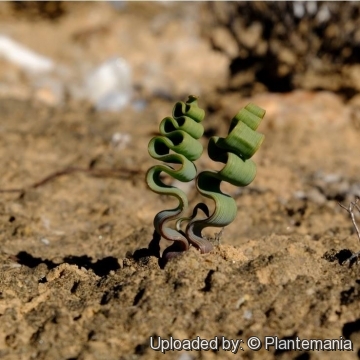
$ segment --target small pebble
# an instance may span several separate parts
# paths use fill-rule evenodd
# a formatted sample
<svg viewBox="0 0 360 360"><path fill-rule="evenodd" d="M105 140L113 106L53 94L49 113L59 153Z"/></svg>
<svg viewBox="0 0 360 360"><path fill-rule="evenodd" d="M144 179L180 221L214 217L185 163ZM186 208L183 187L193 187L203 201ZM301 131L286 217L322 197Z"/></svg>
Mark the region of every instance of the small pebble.
<svg viewBox="0 0 360 360"><path fill-rule="evenodd" d="M48 245L50 244L50 241L46 238L41 238L41 240L40 240L43 244Z"/></svg>
<svg viewBox="0 0 360 360"><path fill-rule="evenodd" d="M250 320L252 317L253 316L252 311L248 310L245 311L243 316L245 320Z"/></svg>
<svg viewBox="0 0 360 360"><path fill-rule="evenodd" d="M192 360L194 359L190 354L186 353L182 353L178 358L178 360Z"/></svg>

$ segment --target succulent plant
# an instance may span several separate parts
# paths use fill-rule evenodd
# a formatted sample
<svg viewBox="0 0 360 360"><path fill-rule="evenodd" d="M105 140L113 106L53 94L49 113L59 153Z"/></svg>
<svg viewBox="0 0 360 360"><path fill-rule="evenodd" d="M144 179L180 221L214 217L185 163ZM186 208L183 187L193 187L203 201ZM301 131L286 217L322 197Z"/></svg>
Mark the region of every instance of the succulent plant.
<svg viewBox="0 0 360 360"><path fill-rule="evenodd" d="M165 261L178 254L189 249L190 244L199 249L201 253L209 253L213 247L212 243L202 236L202 230L207 227L225 227L234 220L237 212L237 206L234 199L220 190L220 185L223 180L235 186L246 186L254 180L256 173L256 164L250 159L260 147L264 139L264 135L256 131L266 111L251 103L239 111L237 115L232 119L228 134L225 138L214 136L209 140L208 149L208 155L213 161L225 163L223 169L219 171L203 171L198 174L194 163L202 154L203 148L198 139L203 135L204 129L201 123L205 115L204 109L199 108L196 96L190 96L186 102L177 102L174 107L172 117L165 117L160 124L160 135L151 139L148 147L150 156L165 163L151 167L147 173L146 180L150 189L158 194L174 196L179 200L179 204L176 208L159 212L154 219L154 228L158 235L174 243L164 251L163 256ZM188 182L196 178L196 187L200 194L211 199L215 202L215 211L210 216L208 206L201 202L195 206L191 216L184 216L188 206L188 200L186 195L182 190L162 182L160 176L163 171L179 181ZM197 213L200 208L208 216L204 219L197 219ZM188 221L185 231L180 230L182 221ZM171 228L166 225L171 221L175 221L175 228ZM167 164L178 164L177 169Z"/></svg>

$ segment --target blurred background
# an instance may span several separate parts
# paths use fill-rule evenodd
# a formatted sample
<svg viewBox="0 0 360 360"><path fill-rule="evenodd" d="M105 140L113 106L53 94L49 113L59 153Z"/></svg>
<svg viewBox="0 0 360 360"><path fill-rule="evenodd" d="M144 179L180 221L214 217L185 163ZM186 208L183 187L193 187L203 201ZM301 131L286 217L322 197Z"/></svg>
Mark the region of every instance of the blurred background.
<svg viewBox="0 0 360 360"><path fill-rule="evenodd" d="M84 2L0 2L0 260L2 289L0 299L0 359L141 359L163 359L161 353L149 350L149 336L165 334L180 338L213 338L216 334L234 338L275 334L286 339L297 336L303 339L350 337L355 343L353 358L359 354L359 293L358 267L339 266L341 261L360 248L350 216L338 203L346 205L360 195L359 128L360 124L360 2L259 2L142 2L120 1ZM266 138L253 158L258 168L255 180L244 189L221 183L222 190L234 198L238 207L237 217L223 232L219 251L202 257L193 250L161 272L154 258L131 259L135 251L148 246L153 234L153 218L159 211L179 205L174 197L157 195L148 189L144 178L149 168L159 163L148 155L148 144L163 118L171 115L175 101L186 101L189 94L199 95L199 106L206 110L202 142L205 150L210 136L226 136L232 117L251 101L267 111L258 129ZM350 359L350 353L324 352L295 353L281 351L244 354L247 359L335 359ZM213 212L214 202L198 194L194 181L185 184L168 177L165 181L182 188L189 198L189 214L197 203L205 201ZM233 359L233 353L206 351L192 354L169 352L169 359ZM209 160L206 150L196 164L198 171L220 169L225 165ZM220 229L207 227L202 235L213 237ZM162 239L162 249L170 244Z"/></svg>
<svg viewBox="0 0 360 360"><path fill-rule="evenodd" d="M340 212L337 202L351 200L360 193L360 165L356 157L360 125L360 5L356 2L170 2L166 1L152 2L110 1L92 2L15 1L0 3L0 155L3 159L0 189L9 200L24 189L36 189L36 200L24 214L30 211L33 219L31 234L41 237L44 229L57 239L63 237L52 233L50 224L55 224L65 234L83 232L89 236L95 231L120 240L143 225L151 232L153 217L162 207L171 206L175 200L158 196L147 189L144 180L146 171L156 163L148 154L147 146L163 118L170 115L175 100L186 101L188 94L199 95L199 105L206 110L204 148L212 135L225 136L231 118L250 101L266 109L266 117L259 129L267 138L254 159L258 166L258 175L249 189L237 189L224 183L222 189L239 200L239 212L249 220L230 228L229 241L237 243L235 232L245 236L290 232L327 231L329 223L322 218L321 209L326 204L326 217ZM305 203L311 203L319 217L313 225L293 218ZM183 187L192 204L201 201L192 182L184 185L167 178L166 182ZM211 169L220 170L223 165L210 161L205 151L197 163L198 170ZM5 200L4 219L15 210ZM86 174L115 179L111 186L103 179L89 178ZM105 254L110 248L96 237ZM20 236L16 251L25 246ZM129 243L122 242L121 248L124 255ZM254 218L250 221L249 205L253 207ZM57 183L58 177L72 173L67 177ZM342 213L339 219L347 220ZM74 218L74 211L81 212Z"/></svg>
<svg viewBox="0 0 360 360"><path fill-rule="evenodd" d="M69 101L88 101L98 110L119 111L130 104L141 111L152 96L173 99L182 98L191 92L200 95L212 92L220 93L235 92L247 97L262 92L287 92L297 89L326 90L338 93L348 101L360 92L360 5L356 2L309 1L277 2L138 2L115 1L109 2L15 1L0 3L0 96L36 100L50 106L60 106Z"/></svg>

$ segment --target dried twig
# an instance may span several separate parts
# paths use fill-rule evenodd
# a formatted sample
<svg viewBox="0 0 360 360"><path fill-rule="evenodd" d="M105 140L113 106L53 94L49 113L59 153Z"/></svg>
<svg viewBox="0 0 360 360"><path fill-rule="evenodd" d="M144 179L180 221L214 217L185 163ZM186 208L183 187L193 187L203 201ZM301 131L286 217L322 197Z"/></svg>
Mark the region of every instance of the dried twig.
<svg viewBox="0 0 360 360"><path fill-rule="evenodd" d="M221 229L219 233L215 233L214 243L218 245L220 244L221 238L223 234L225 227L221 228Z"/></svg>
<svg viewBox="0 0 360 360"><path fill-rule="evenodd" d="M0 189L0 193L7 193L16 192L21 193L25 192L30 189L35 189L53 180L58 177L70 174L77 172L81 172L86 173L93 176L100 177L111 177L128 178L139 174L143 172L139 169L129 169L125 168L117 169L91 169L75 167L68 167L64 169L54 172L42 179L26 187L20 188L4 189Z"/></svg>
<svg viewBox="0 0 360 360"><path fill-rule="evenodd" d="M360 232L359 228L356 223L354 212L354 207L360 214L360 205L357 203L360 201L360 197L356 195L355 200L356 201L350 202L350 203L348 208L343 205L339 203L339 205L349 213L354 227L356 231L359 241L360 243ZM345 261L345 263L349 262L350 263L355 259L359 260L358 259L359 255L360 257L360 250L359 252L352 254L352 256L350 258Z"/></svg>

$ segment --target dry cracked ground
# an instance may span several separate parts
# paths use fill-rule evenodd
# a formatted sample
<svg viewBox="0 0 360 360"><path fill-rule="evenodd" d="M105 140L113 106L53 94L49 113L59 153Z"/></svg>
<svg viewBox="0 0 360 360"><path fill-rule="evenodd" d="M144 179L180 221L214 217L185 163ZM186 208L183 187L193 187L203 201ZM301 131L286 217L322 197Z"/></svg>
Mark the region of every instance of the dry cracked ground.
<svg viewBox="0 0 360 360"><path fill-rule="evenodd" d="M349 215L339 204L349 205L360 192L359 136L360 132L360 98L355 96L349 103L331 92L296 91L286 94L263 93L246 99L237 93L219 94L211 86L211 77L207 91L200 91L199 105L206 110L204 146L209 135L225 136L230 119L242 107L251 101L267 110L259 130L267 137L254 157L258 170L256 179L250 186L240 189L224 184L223 189L236 199L238 210L237 219L226 228L213 252L203 255L192 249L161 268L157 258L135 250L146 248L153 235L153 218L157 212L177 206L174 199L157 195L147 188L144 180L146 171L157 162L147 154L147 144L158 128L161 119L170 114L175 101L147 94L146 107L140 110L130 106L120 113L98 113L91 106L76 101L54 106L30 98L0 97L0 267L0 358L5 360L52 359L102 360L171 359L177 360L214 359L356 359L360 357L360 289L359 264L343 264L352 253L360 250L360 245ZM275 349L251 351L246 342L251 336L276 336L280 339L343 339L352 341L352 351L316 351ZM169 351L164 355L150 347L150 337L166 339L212 339L216 337L244 341L236 354L223 349L204 351ZM191 206L204 200L191 184L186 189ZM199 170L222 168L204 156L196 163ZM177 63L177 71L185 76L188 70ZM213 236L217 229L208 229L207 235ZM128 134L124 137L114 137L115 133ZM188 89L180 87L178 96Z"/></svg>

